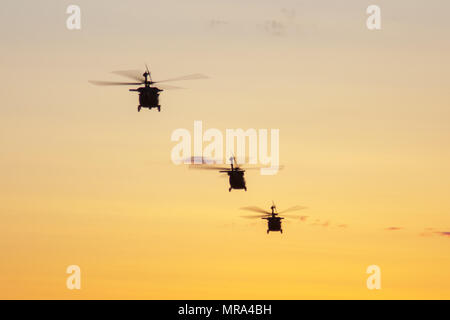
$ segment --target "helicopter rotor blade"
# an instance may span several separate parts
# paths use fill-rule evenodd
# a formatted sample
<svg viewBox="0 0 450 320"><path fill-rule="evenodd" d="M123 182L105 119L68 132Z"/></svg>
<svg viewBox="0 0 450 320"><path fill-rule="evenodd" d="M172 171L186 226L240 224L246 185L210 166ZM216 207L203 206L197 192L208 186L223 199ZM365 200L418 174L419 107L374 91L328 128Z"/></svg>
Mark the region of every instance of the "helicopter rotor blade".
<svg viewBox="0 0 450 320"><path fill-rule="evenodd" d="M229 158L231 159L229 159L232 164L236 167L237 167L239 166L237 162L236 157L235 158L234 154Z"/></svg>
<svg viewBox="0 0 450 320"><path fill-rule="evenodd" d="M172 81L189 80L203 79L207 79L208 77L202 74L189 74L191 75L187 75L179 77L167 79L162 80L153 82L154 83L158 83Z"/></svg>
<svg viewBox="0 0 450 320"><path fill-rule="evenodd" d="M122 85L141 85L144 83L142 82L122 82L106 81L102 81L90 80L89 82L95 85L104 86Z"/></svg>
<svg viewBox="0 0 450 320"><path fill-rule="evenodd" d="M281 214L282 213L301 210L308 208L304 206L301 206L297 205L281 211L279 213Z"/></svg>
<svg viewBox="0 0 450 320"><path fill-rule="evenodd" d="M262 213L270 215L272 213L270 212L265 210L259 207L255 206L249 206L247 207L243 207L239 209L243 210L256 212L261 213Z"/></svg>
<svg viewBox="0 0 450 320"><path fill-rule="evenodd" d="M192 156L185 159L191 163L199 165L201 164L204 165L211 165L209 166L223 164L220 159L217 159L200 156Z"/></svg>
<svg viewBox="0 0 450 320"><path fill-rule="evenodd" d="M275 167L265 166L260 166L254 167L256 166L246 167L244 164L245 169L250 169L248 170L257 169L262 169L266 168L267 169L273 168ZM283 170L284 168L285 167L281 165L276 168L279 170Z"/></svg>
<svg viewBox="0 0 450 320"><path fill-rule="evenodd" d="M228 167L222 167L207 165L202 165L200 164L196 165L194 164L189 166L190 169L210 170L221 171L230 171L230 168Z"/></svg>
<svg viewBox="0 0 450 320"><path fill-rule="evenodd" d="M186 89L182 87L175 86L163 84L161 85L156 86L161 89L168 90L182 89Z"/></svg>
<svg viewBox="0 0 450 320"><path fill-rule="evenodd" d="M152 79L151 74L147 65L146 63L145 65L147 74L148 74L149 79L150 83L153 83Z"/></svg>
<svg viewBox="0 0 450 320"><path fill-rule="evenodd" d="M268 216L264 215L251 215L247 216L241 216L242 218L251 219L258 219L265 218Z"/></svg>
<svg viewBox="0 0 450 320"><path fill-rule="evenodd" d="M112 71L113 74L115 74L135 80L139 81L144 82L144 78L142 76L142 72L139 70L119 70L117 71Z"/></svg>
<svg viewBox="0 0 450 320"><path fill-rule="evenodd" d="M268 169L271 167L263 166L253 166L249 167L245 165L240 165L240 167L244 170L255 170ZM283 168L283 166L279 166L278 169L278 170L282 170Z"/></svg>

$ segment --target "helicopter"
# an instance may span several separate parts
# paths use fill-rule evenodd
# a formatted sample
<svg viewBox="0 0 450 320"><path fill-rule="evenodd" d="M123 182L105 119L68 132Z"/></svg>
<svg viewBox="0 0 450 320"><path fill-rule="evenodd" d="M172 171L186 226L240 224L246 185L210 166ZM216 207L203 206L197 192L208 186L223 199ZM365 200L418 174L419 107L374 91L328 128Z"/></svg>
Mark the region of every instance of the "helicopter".
<svg viewBox="0 0 450 320"><path fill-rule="evenodd" d="M195 164L190 166L191 169L215 170L217 170L221 173L224 173L228 174L230 187L229 188L229 193L233 189L243 189L247 192L246 182L244 176L245 171L251 169L260 169L256 167L247 168L245 170L237 164L236 159L233 155L230 159L230 168L226 167L219 167L214 165L206 164L205 166L205 162L201 164Z"/></svg>
<svg viewBox="0 0 450 320"><path fill-rule="evenodd" d="M103 81L90 80L89 82L95 85L107 86L116 85L126 85L130 86L135 85L145 85L136 89L130 89L128 91L139 92L139 104L137 108L138 112L140 112L141 108L147 108L150 110L155 107L160 112L161 108L159 101L159 93L165 90L162 89L181 89L181 87L166 85L159 85L159 83L164 82L186 80L202 79L207 78L205 75L199 74L194 74L158 81L153 81L147 65L145 65L146 70L141 76L139 70L132 70L112 71L114 73L134 80L138 82L125 82ZM157 84L158 82L158 87L152 85Z"/></svg>
<svg viewBox="0 0 450 320"><path fill-rule="evenodd" d="M285 213L287 212L301 210L306 209L306 207L300 206L294 206L280 212L277 212L276 206L274 202L272 201L271 211L268 211L261 208L255 206L245 207L241 208L241 210L253 211L254 212L262 213L262 215L241 216L241 217L252 219L259 219L259 218L267 220L268 224L267 234L270 232L278 232L283 233L282 225L282 220L286 218L299 218L296 216L284 215L284 217L280 217L279 214Z"/></svg>

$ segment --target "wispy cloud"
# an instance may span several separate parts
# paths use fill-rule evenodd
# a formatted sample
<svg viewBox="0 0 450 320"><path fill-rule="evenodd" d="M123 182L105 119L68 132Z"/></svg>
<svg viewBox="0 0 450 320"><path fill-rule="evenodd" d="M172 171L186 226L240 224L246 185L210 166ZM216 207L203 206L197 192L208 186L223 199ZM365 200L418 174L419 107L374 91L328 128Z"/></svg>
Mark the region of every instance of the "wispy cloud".
<svg viewBox="0 0 450 320"><path fill-rule="evenodd" d="M219 19L212 19L208 22L208 26L211 28L218 28L222 26L227 25L228 23L227 21Z"/></svg>
<svg viewBox="0 0 450 320"><path fill-rule="evenodd" d="M449 237L450 239L450 232L448 231L435 231L437 232L433 232L436 234L444 237Z"/></svg>
<svg viewBox="0 0 450 320"><path fill-rule="evenodd" d="M403 229L402 227L398 227L395 226L391 227L385 228L385 230L392 231L404 230Z"/></svg>
<svg viewBox="0 0 450 320"><path fill-rule="evenodd" d="M331 224L329 223L331 222L327 221L322 222L320 219L316 219L312 224L309 225L316 226L320 226L327 227Z"/></svg>
<svg viewBox="0 0 450 320"><path fill-rule="evenodd" d="M264 23L264 28L267 32L271 34L271 35L280 36L285 34L285 28L286 28L284 23L280 21L276 20L269 20Z"/></svg>
<svg viewBox="0 0 450 320"><path fill-rule="evenodd" d="M345 229L343 228L348 228L348 224L337 223L333 223L329 220L325 220L315 219L312 223L308 224L311 226L315 226L330 227L335 227Z"/></svg>
<svg viewBox="0 0 450 320"><path fill-rule="evenodd" d="M263 25L265 31L270 34L276 36L282 36L288 33L288 30L294 28L295 24L296 13L294 9L282 9L278 18L274 18L269 20L266 20Z"/></svg>
<svg viewBox="0 0 450 320"><path fill-rule="evenodd" d="M426 237L435 236L439 236L446 237L450 238L450 231L437 231L436 228L426 228L424 229L425 231L421 233L420 232L420 236Z"/></svg>

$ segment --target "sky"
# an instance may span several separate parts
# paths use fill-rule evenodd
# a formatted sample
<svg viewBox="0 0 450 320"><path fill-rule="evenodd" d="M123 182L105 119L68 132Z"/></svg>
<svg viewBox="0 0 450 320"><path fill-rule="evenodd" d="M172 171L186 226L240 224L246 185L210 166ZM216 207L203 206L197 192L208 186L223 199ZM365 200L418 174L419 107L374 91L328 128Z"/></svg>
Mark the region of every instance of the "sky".
<svg viewBox="0 0 450 320"><path fill-rule="evenodd" d="M446 1L329 1L137 1L2 1L0 15L1 44L0 171L0 299L450 299L450 197L450 141L449 110L450 3ZM228 182L215 172L196 171L171 163L172 131L184 127L192 132L195 120L202 120L204 129L280 129L280 161L284 168L275 176L263 176L254 171L246 171L247 189L228 192ZM112 70L143 69L147 63L155 80L193 73L204 73L209 79L178 83L186 89L161 92L161 112L137 109L138 97L126 87L96 87L87 80L123 81ZM309 216L305 221L294 219L283 221L283 234L266 232L264 221L243 219L245 205L269 208L273 199L280 210L296 205L308 207L298 214ZM371 31L366 28L366 8L374 3L381 7L382 30ZM73 3L81 7L81 30L66 29L66 8ZM81 267L81 290L66 289L66 269L70 264ZM368 290L366 269L375 264L381 269L381 290Z"/></svg>

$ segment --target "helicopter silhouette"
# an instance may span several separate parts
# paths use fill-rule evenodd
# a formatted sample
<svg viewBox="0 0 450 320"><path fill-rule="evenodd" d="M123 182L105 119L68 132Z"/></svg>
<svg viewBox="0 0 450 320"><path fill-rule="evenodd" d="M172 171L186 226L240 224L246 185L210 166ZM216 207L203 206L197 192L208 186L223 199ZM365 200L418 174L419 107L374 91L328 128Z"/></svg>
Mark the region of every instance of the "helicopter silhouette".
<svg viewBox="0 0 450 320"><path fill-rule="evenodd" d="M255 212L262 213L262 215L258 215L242 216L243 218L256 219L263 219L267 220L268 224L267 234L270 232L278 232L283 233L282 225L282 220L286 218L299 218L299 216L284 215L284 217L279 216L280 214L288 212L301 210L306 209L306 207L300 206L294 206L280 212L277 212L276 205L272 200L271 212L258 207L254 206L239 208L242 210L252 211Z"/></svg>
<svg viewBox="0 0 450 320"><path fill-rule="evenodd" d="M139 104L137 109L139 113L142 108L147 108L150 110L155 107L159 112L161 109L159 102L159 93L165 90L162 89L183 89L180 87L165 85L159 85L159 83L164 82L186 80L203 79L208 78L204 75L200 74L192 74L174 78L157 81L152 81L151 74L146 64L146 71L141 75L139 70L132 70L112 71L114 73L134 80L138 82L125 82L103 81L90 80L89 82L95 85L105 86L120 85L125 85L129 86L134 85L145 85L136 89L130 89L128 91L139 92ZM159 87L152 86L157 83Z"/></svg>
<svg viewBox="0 0 450 320"><path fill-rule="evenodd" d="M242 167L238 165L234 156L229 158L230 162L230 167L222 167L214 165L207 164L201 163L203 164L198 164L190 165L190 169L212 170L216 170L222 173L228 174L230 187L229 188L229 193L233 189L243 189L247 192L246 182L244 176L246 170L261 169L258 167L252 167L243 169Z"/></svg>

